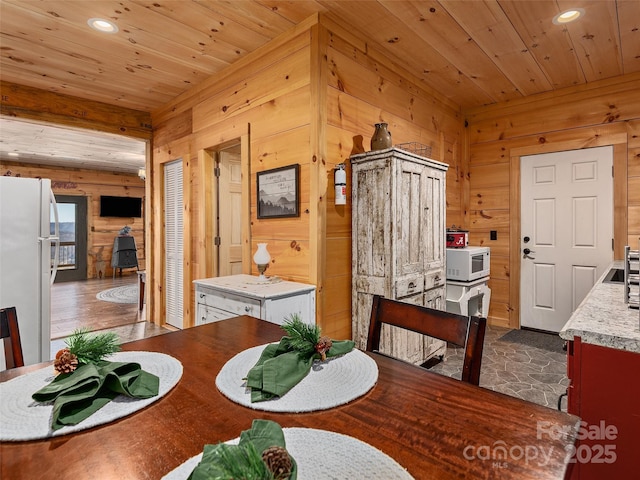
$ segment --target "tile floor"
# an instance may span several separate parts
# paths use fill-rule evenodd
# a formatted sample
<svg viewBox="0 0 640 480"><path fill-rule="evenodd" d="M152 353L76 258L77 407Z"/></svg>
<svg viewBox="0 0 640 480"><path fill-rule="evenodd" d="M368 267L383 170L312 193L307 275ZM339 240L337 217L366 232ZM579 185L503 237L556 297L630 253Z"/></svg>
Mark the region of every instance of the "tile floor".
<svg viewBox="0 0 640 480"><path fill-rule="evenodd" d="M501 338L511 330L494 326L487 326L484 345L480 381L480 386L486 388L552 408L557 409L559 396L567 391L568 380L566 373L566 352L552 351L506 340ZM463 354L462 348L448 347L444 360L432 367L431 371L454 377L460 378ZM562 410L566 412L566 395L562 400Z"/></svg>

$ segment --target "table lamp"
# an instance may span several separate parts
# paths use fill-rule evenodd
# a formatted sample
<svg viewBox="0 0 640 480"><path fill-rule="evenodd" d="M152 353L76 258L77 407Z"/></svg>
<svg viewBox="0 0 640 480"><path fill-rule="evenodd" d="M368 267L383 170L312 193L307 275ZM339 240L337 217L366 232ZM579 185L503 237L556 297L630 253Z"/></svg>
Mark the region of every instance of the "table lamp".
<svg viewBox="0 0 640 480"><path fill-rule="evenodd" d="M258 243L257 246L258 247L253 257L253 259L257 266L258 270L260 274L259 279L261 281L266 281L267 279L264 273L268 266L271 259L271 257L266 247L268 243Z"/></svg>

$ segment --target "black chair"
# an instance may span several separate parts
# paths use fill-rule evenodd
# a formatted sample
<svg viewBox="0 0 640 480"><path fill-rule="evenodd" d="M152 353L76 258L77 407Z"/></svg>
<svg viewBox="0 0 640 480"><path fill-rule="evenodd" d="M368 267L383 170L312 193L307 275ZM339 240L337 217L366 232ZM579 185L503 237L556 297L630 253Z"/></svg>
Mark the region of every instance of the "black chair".
<svg viewBox="0 0 640 480"><path fill-rule="evenodd" d="M461 380L479 386L479 381L482 358L483 345L487 319L478 317L469 317L393 300L386 299L374 294L366 351L379 351L380 345L381 327L383 323L440 339L465 349L464 359Z"/></svg>
<svg viewBox="0 0 640 480"><path fill-rule="evenodd" d="M7 369L25 366L24 362L16 311L15 307L0 308L0 338L4 340L5 361Z"/></svg>

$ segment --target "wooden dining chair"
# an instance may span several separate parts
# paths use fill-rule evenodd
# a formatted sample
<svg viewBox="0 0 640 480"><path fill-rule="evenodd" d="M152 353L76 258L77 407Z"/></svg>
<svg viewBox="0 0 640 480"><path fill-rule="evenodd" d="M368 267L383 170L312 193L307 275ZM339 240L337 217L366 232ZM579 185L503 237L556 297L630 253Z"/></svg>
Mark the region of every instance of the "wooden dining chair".
<svg viewBox="0 0 640 480"><path fill-rule="evenodd" d="M15 307L0 308L0 338L4 340L5 361L7 369L24 366L24 362L16 311Z"/></svg>
<svg viewBox="0 0 640 480"><path fill-rule="evenodd" d="M448 312L387 299L374 294L366 351L379 351L382 323L402 328L432 337L440 339L465 349L461 380L479 386L479 381L486 324L486 319L472 316L468 317Z"/></svg>

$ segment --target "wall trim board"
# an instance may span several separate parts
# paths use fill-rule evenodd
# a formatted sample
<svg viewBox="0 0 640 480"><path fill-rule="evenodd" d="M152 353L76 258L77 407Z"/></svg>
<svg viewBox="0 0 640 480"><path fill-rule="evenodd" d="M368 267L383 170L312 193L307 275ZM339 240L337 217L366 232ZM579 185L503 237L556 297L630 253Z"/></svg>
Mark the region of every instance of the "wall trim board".
<svg viewBox="0 0 640 480"><path fill-rule="evenodd" d="M310 109L311 114L310 135L311 158L310 163L310 191L309 198L311 218L309 220L309 246L311 254L311 261L309 279L312 284L316 285L316 316L317 322L322 329L324 314L325 291L324 286L326 272L326 240L327 234L326 223L328 192L327 171L329 167L327 156L327 100L328 68L327 61L328 39L329 34L326 28L319 24L314 24L310 30L311 38L310 61Z"/></svg>

